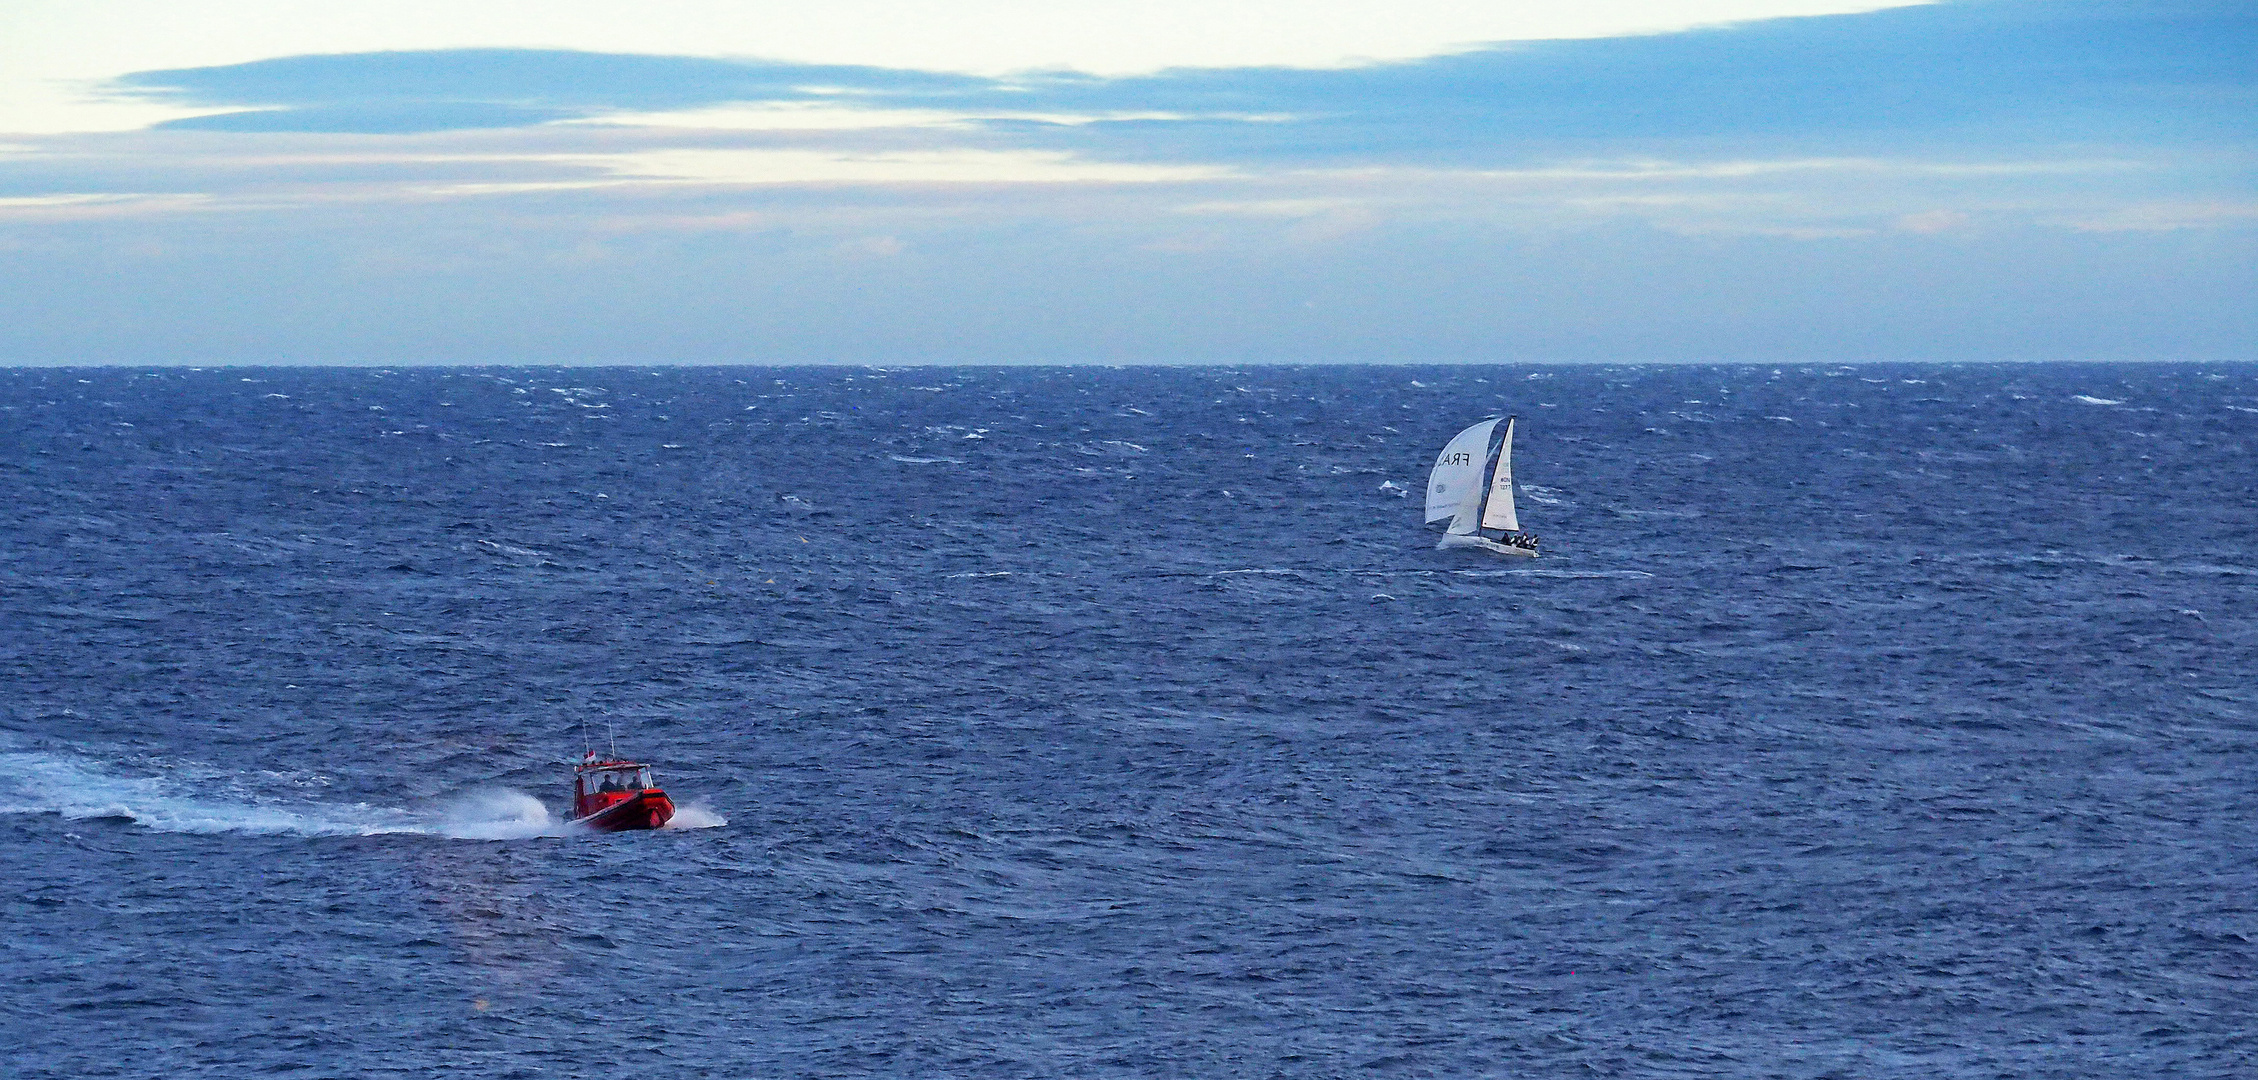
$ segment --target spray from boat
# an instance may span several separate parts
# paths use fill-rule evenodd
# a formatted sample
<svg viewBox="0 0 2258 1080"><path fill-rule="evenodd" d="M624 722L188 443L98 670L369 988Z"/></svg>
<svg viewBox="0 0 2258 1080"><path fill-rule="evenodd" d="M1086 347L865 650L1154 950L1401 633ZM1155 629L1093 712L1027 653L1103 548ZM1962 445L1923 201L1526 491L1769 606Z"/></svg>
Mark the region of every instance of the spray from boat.
<svg viewBox="0 0 2258 1080"><path fill-rule="evenodd" d="M671 819L663 828L670 830L687 830L723 827L729 823L727 818L719 813L698 805L679 806Z"/></svg>
<svg viewBox="0 0 2258 1080"><path fill-rule="evenodd" d="M272 777L239 775L188 765L132 768L66 752L0 751L0 773L16 780L0 798L0 815L54 814L67 820L128 822L153 831L180 834L330 837L409 835L492 841L560 837L584 832L529 793L499 786L468 789L422 810L368 804L279 799L261 792L273 789ZM727 824L722 816L700 808L687 808L672 815L669 828L700 828Z"/></svg>

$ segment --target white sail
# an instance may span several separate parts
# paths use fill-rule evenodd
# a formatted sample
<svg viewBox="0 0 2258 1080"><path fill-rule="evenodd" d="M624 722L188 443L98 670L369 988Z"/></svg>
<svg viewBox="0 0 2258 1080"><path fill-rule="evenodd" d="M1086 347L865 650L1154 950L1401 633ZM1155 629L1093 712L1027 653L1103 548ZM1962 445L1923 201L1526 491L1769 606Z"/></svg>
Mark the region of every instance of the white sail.
<svg viewBox="0 0 2258 1080"><path fill-rule="evenodd" d="M1476 478L1466 484L1466 492L1445 532L1451 535L1475 535L1485 488L1479 483L1479 469Z"/></svg>
<svg viewBox="0 0 2258 1080"><path fill-rule="evenodd" d="M1519 532L1514 501L1511 462L1514 420L1508 417L1504 439L1490 483L1487 502L1481 514L1481 527Z"/></svg>
<svg viewBox="0 0 2258 1080"><path fill-rule="evenodd" d="M1473 506L1478 505L1483 483L1482 473L1489 439L1498 421L1494 419L1478 423L1460 432L1440 451L1427 486L1425 523L1455 518L1451 531L1473 532Z"/></svg>

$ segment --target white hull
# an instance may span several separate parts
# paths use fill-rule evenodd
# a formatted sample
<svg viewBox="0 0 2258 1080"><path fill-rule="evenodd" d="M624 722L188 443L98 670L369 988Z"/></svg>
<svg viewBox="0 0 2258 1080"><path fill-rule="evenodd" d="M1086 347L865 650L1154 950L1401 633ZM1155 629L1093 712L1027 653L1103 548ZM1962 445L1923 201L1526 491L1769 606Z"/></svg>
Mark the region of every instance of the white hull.
<svg viewBox="0 0 2258 1080"><path fill-rule="evenodd" d="M1438 550L1469 548L1484 550L1503 555L1534 558L1538 556L1538 552L1532 548L1524 548L1495 541L1476 535L1444 534L1437 546Z"/></svg>

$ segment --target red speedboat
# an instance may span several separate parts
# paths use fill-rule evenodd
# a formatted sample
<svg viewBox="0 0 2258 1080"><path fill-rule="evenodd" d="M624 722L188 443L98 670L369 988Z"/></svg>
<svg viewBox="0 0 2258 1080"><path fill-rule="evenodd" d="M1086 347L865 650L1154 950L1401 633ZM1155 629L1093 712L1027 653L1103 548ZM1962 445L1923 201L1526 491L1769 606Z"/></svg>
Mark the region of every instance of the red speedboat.
<svg viewBox="0 0 2258 1080"><path fill-rule="evenodd" d="M674 815L676 809L668 796L654 783L649 765L630 761L600 759L591 750L574 771L574 819L568 823L606 832L662 828Z"/></svg>

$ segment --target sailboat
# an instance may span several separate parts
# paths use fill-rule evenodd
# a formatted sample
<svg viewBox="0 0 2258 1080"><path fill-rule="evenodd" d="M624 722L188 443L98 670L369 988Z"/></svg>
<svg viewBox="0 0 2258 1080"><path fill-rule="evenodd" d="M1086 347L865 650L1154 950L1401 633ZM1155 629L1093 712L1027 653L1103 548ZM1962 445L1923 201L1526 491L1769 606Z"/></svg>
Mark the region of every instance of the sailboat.
<svg viewBox="0 0 2258 1080"><path fill-rule="evenodd" d="M1538 537L1521 530L1515 509L1510 458L1515 417L1503 419L1503 438L1491 443L1502 422L1494 417L1467 428L1449 441L1439 454L1428 482L1425 523L1450 522L1437 549L1474 548L1509 556L1537 557Z"/></svg>

